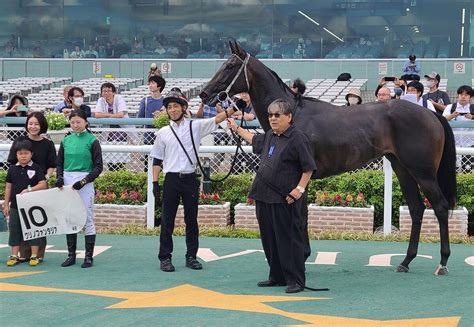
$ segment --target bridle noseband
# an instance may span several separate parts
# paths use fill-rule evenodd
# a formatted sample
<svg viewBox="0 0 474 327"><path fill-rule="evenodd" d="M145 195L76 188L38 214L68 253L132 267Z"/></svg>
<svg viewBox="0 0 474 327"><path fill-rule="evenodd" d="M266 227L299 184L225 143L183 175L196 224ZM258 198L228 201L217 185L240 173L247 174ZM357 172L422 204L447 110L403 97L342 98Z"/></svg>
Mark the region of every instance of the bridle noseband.
<svg viewBox="0 0 474 327"><path fill-rule="evenodd" d="M229 92L242 72L244 72L245 79L247 86L247 92L250 91L250 86L248 78L247 65L249 61L250 57L250 53L247 53L245 59L241 59L238 55L234 54L231 55L234 56L239 59L242 63L239 69L231 82L227 87L225 91L222 91L218 93L217 97L220 102L224 101L229 100L232 105L235 106L235 104L233 100L229 97Z"/></svg>

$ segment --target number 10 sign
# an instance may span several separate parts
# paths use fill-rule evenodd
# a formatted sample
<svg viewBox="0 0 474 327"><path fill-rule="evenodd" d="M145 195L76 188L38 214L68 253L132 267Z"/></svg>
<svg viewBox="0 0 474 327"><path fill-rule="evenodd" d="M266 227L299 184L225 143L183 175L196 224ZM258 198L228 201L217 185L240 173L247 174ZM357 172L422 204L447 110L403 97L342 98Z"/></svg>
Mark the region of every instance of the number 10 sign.
<svg viewBox="0 0 474 327"><path fill-rule="evenodd" d="M25 241L50 235L63 234L71 234L79 232L84 226L86 219L86 209L77 190L72 190L72 186L66 186L61 190L56 188L17 195L17 201L23 237Z"/></svg>

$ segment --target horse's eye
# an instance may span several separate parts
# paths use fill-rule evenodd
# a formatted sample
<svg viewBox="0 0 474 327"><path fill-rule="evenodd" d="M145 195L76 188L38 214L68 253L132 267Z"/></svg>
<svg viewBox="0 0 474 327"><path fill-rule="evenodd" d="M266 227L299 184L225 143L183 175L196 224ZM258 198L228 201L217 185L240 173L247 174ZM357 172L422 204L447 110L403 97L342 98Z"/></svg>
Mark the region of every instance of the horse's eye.
<svg viewBox="0 0 474 327"><path fill-rule="evenodd" d="M231 64L226 64L225 69L229 69L233 68L233 65Z"/></svg>

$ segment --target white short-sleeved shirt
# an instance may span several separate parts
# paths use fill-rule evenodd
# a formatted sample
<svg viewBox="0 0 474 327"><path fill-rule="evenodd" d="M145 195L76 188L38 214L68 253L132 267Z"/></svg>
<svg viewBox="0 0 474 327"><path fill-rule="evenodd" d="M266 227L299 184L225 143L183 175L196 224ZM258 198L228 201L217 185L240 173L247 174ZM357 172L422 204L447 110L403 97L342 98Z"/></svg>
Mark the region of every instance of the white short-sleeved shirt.
<svg viewBox="0 0 474 327"><path fill-rule="evenodd" d="M113 111L114 114L120 112L124 112L125 114L124 118L128 117L128 111L126 103L122 95L115 94L114 96L114 100L112 105ZM108 109L108 105L104 97L100 97L102 98L99 98L95 107L92 112L93 113L100 112L105 113L109 113Z"/></svg>
<svg viewBox="0 0 474 327"><path fill-rule="evenodd" d="M164 173L172 172L179 173L191 173L195 171L195 167L197 160L193 148L190 131L190 120L184 119L182 123L178 125L174 122L170 122L169 126L164 127L159 130L150 154L151 157L162 160ZM215 117L207 119L194 120L192 124L192 129L194 141L198 148L200 144L201 138L209 134L217 129L219 125L215 123ZM173 128L187 152L193 163L191 164L171 129Z"/></svg>
<svg viewBox="0 0 474 327"><path fill-rule="evenodd" d="M468 135L463 135L462 136L462 132L468 131L472 132L474 129L470 128L457 128L453 131L457 132L461 132L461 133L456 133L455 137L456 141L456 145L460 147L469 147L474 146L474 136ZM463 106L457 102L455 111L461 113L470 113L470 102ZM452 113L451 112L452 104L447 105L442 115L446 117ZM472 121L463 115L460 115L452 120L453 121Z"/></svg>
<svg viewBox="0 0 474 327"><path fill-rule="evenodd" d="M432 110L430 111L436 112L435 106L431 103L432 102L427 100L427 109ZM421 96L418 102L417 101L418 105L423 106L423 99Z"/></svg>

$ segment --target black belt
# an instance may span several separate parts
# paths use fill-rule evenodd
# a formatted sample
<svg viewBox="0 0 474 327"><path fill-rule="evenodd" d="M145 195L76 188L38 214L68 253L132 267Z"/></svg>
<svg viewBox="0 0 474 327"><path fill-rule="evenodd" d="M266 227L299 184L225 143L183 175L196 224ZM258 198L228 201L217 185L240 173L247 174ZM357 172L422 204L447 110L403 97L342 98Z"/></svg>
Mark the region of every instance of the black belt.
<svg viewBox="0 0 474 327"><path fill-rule="evenodd" d="M178 177L181 178L195 177L196 175L196 173L194 172L189 173L173 172L169 172L165 174L168 175L173 175Z"/></svg>

